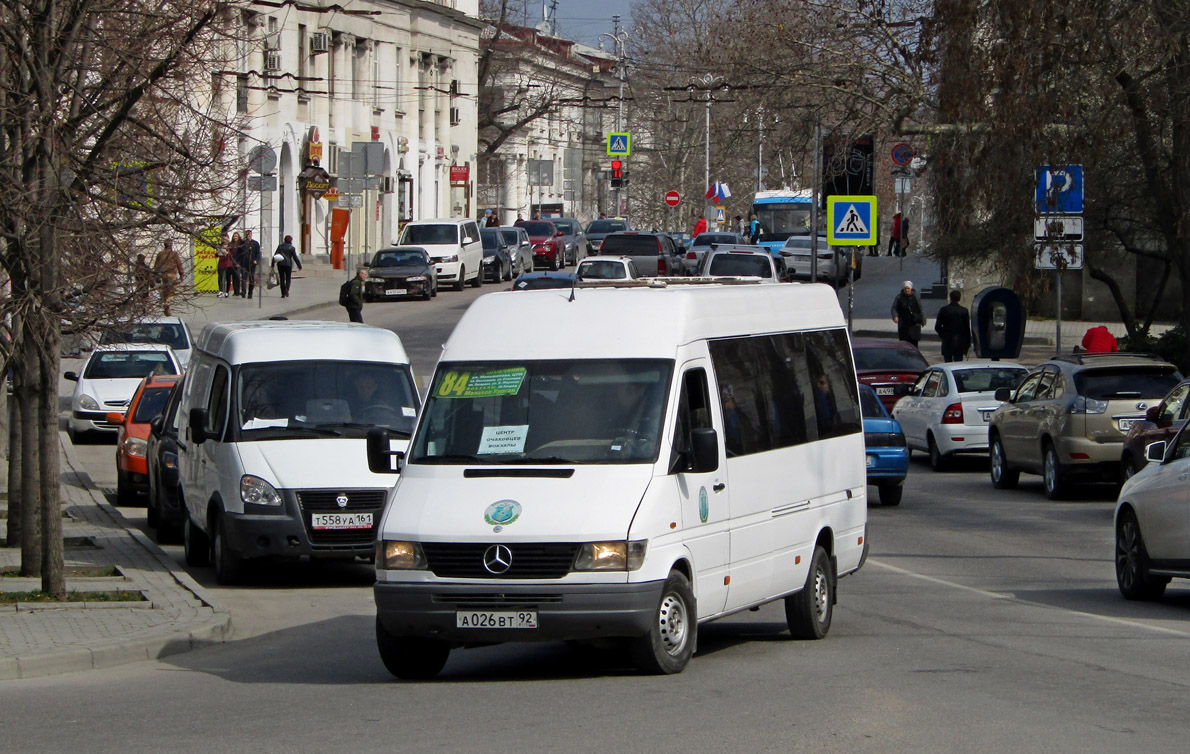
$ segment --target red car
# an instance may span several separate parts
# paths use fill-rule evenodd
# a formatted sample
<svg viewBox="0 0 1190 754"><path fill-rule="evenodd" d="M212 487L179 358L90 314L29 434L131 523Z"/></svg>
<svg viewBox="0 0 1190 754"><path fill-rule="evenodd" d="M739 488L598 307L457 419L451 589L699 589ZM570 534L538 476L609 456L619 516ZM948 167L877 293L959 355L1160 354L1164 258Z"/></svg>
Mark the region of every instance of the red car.
<svg viewBox="0 0 1190 754"><path fill-rule="evenodd" d="M550 221L521 221L516 224L525 229L529 236L535 268L543 266L550 270L561 270L565 265L565 257L562 239L563 233Z"/></svg>
<svg viewBox="0 0 1190 754"><path fill-rule="evenodd" d="M1144 467L1147 463L1145 449L1149 444L1160 441L1170 441L1186 422L1190 409L1190 380L1184 380L1178 384L1156 405L1147 408L1145 419L1120 419L1131 422L1124 440L1121 462L1121 482L1125 481Z"/></svg>
<svg viewBox="0 0 1190 754"><path fill-rule="evenodd" d="M871 386L885 407L891 412L898 400L909 392L920 375L928 366L927 361L913 345L907 342L891 339L867 339L859 338L852 341L852 347L858 381Z"/></svg>
<svg viewBox="0 0 1190 754"><path fill-rule="evenodd" d="M133 505L140 494L148 494L147 443L152 419L161 413L181 376L150 374L138 386L125 414L113 412L107 414L107 421L118 426L116 451L117 483L117 505Z"/></svg>

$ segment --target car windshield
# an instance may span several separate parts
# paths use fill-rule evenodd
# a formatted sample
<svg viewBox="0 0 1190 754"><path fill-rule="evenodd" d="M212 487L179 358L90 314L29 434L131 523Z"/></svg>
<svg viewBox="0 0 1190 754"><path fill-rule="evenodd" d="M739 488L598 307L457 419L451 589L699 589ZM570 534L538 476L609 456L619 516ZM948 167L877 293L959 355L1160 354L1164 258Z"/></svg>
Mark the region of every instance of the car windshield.
<svg viewBox="0 0 1190 754"><path fill-rule="evenodd" d="M624 279L628 277L624 263L619 261L601 260L584 260L579 266L576 276L579 280L606 279Z"/></svg>
<svg viewBox="0 0 1190 754"><path fill-rule="evenodd" d="M627 230L627 225L625 221L615 220L594 220L587 227L586 234L599 233L605 234L620 231Z"/></svg>
<svg viewBox="0 0 1190 754"><path fill-rule="evenodd" d="M481 235L482 245L485 252L490 252L494 253L498 248L499 242L501 238L500 232L494 229L481 229Z"/></svg>
<svg viewBox="0 0 1190 754"><path fill-rule="evenodd" d="M1075 374L1074 379L1077 392L1085 397L1101 400L1124 398L1162 398L1182 379L1177 371L1171 367L1140 368L1132 367L1117 368L1084 370Z"/></svg>
<svg viewBox="0 0 1190 754"><path fill-rule="evenodd" d="M1009 368L994 367L990 368L961 369L953 371L954 378L960 393L994 391L1001 388L1015 389L1027 374L1027 370L1023 368Z"/></svg>
<svg viewBox="0 0 1190 754"><path fill-rule="evenodd" d="M148 423L161 413L166 404L173 389L173 385L160 387L146 388L143 392L137 405L132 418L132 423Z"/></svg>
<svg viewBox="0 0 1190 754"><path fill-rule="evenodd" d="M238 369L236 389L239 427L246 439L289 439L309 436L313 432L334 436L364 437L369 428L379 427L407 434L411 432L417 415L418 402L408 365L350 361L292 361L249 364Z"/></svg>
<svg viewBox="0 0 1190 754"><path fill-rule="evenodd" d="M427 260L423 252L417 251L379 251L374 257L372 261L372 267L387 267L418 266L426 264Z"/></svg>
<svg viewBox="0 0 1190 754"><path fill-rule="evenodd" d="M882 404L874 391L861 385L860 394L861 413L864 418L883 419L889 418Z"/></svg>
<svg viewBox="0 0 1190 754"><path fill-rule="evenodd" d="M577 231L577 227L574 222L566 220L555 220L553 223L557 229L567 235L574 235Z"/></svg>
<svg viewBox="0 0 1190 754"><path fill-rule="evenodd" d="M519 244L519 237L517 231L514 229L502 229L500 231L506 243L514 246Z"/></svg>
<svg viewBox="0 0 1190 754"><path fill-rule="evenodd" d="M99 345L108 345L122 343L160 343L175 349L186 349L190 347L185 330L181 324L175 323L138 323L130 325L117 325L104 329L99 338Z"/></svg>
<svg viewBox="0 0 1190 754"><path fill-rule="evenodd" d="M442 245L458 244L459 239L457 225L449 224L432 224L428 225L410 225L405 228L401 238L400 244L423 245L421 244Z"/></svg>
<svg viewBox="0 0 1190 754"><path fill-rule="evenodd" d="M543 277L519 277L515 282L513 287L515 290L552 289L557 288L569 288L573 286L574 280L571 276Z"/></svg>
<svg viewBox="0 0 1190 754"><path fill-rule="evenodd" d="M711 260L707 271L707 275L738 276L754 276L764 278L773 278L771 261L764 256L756 254L716 254Z"/></svg>
<svg viewBox="0 0 1190 754"><path fill-rule="evenodd" d="M524 228L530 236L553 236L555 232L553 224L545 222L531 222L523 222L520 227Z"/></svg>
<svg viewBox="0 0 1190 754"><path fill-rule="evenodd" d="M412 444L412 464L619 464L652 463L657 459L673 361L666 360L550 360L521 362L440 363L425 406L425 417Z"/></svg>
<svg viewBox="0 0 1190 754"><path fill-rule="evenodd" d="M739 243L740 239L736 234L728 233L703 233L694 238L691 247L701 247L708 246L712 244L728 244Z"/></svg>
<svg viewBox="0 0 1190 754"><path fill-rule="evenodd" d="M927 362L917 351L908 348L889 347L885 348L854 348L855 364L856 370L910 371L919 373L927 368Z"/></svg>
<svg viewBox="0 0 1190 754"><path fill-rule="evenodd" d="M623 254L636 256L651 255L655 256L659 254L659 244L657 239L651 236L637 236L633 235L621 236L612 235L605 238L601 247L601 254Z"/></svg>
<svg viewBox="0 0 1190 754"><path fill-rule="evenodd" d="M88 380L103 379L140 379L150 374L176 374L177 371L169 353L162 351L113 351L94 353L88 363L83 377Z"/></svg>

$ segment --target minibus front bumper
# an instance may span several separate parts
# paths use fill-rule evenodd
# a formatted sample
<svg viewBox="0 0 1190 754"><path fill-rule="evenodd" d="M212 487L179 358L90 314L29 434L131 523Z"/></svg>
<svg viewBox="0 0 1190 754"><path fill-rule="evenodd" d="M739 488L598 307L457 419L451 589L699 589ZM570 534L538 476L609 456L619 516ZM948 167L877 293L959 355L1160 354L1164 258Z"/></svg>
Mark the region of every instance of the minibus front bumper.
<svg viewBox="0 0 1190 754"><path fill-rule="evenodd" d="M550 641L642 636L649 631L656 615L665 581L641 583L607 584L407 583L376 582L374 589L378 615L388 632L394 636L437 638L461 645L518 641ZM458 614L484 612L535 611L538 628L458 628Z"/></svg>

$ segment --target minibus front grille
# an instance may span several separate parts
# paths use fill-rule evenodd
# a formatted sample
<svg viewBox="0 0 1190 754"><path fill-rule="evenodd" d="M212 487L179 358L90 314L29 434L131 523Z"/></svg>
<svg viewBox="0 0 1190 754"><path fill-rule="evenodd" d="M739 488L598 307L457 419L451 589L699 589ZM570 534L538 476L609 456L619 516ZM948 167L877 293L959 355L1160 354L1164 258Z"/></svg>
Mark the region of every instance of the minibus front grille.
<svg viewBox="0 0 1190 754"><path fill-rule="evenodd" d="M573 543L455 543L423 542L422 546L431 572L440 577L495 579L552 579L565 577L570 571L580 545ZM497 546L507 547L508 569L496 574L484 564L489 549ZM497 571L502 566L496 565Z"/></svg>
<svg viewBox="0 0 1190 754"><path fill-rule="evenodd" d="M436 594L431 596L434 603L454 605L463 608L477 609L488 608L503 608L512 606L525 607L530 607L546 603L562 603L563 597L559 594Z"/></svg>
<svg viewBox="0 0 1190 754"><path fill-rule="evenodd" d="M373 543L387 491L383 489L347 489L343 490L301 490L296 493L303 523L313 547L355 546ZM358 513L371 512L373 524L368 528L338 529L313 529L312 524L312 513ZM340 498L345 499L341 505Z"/></svg>

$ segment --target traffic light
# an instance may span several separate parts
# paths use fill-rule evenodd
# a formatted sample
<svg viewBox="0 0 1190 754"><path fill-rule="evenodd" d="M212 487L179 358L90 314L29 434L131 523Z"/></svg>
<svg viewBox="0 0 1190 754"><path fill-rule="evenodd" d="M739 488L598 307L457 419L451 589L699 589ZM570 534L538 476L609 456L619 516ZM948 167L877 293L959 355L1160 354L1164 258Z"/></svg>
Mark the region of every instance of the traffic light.
<svg viewBox="0 0 1190 754"><path fill-rule="evenodd" d="M622 160L616 159L611 161L611 188L620 188L623 184L623 177Z"/></svg>

